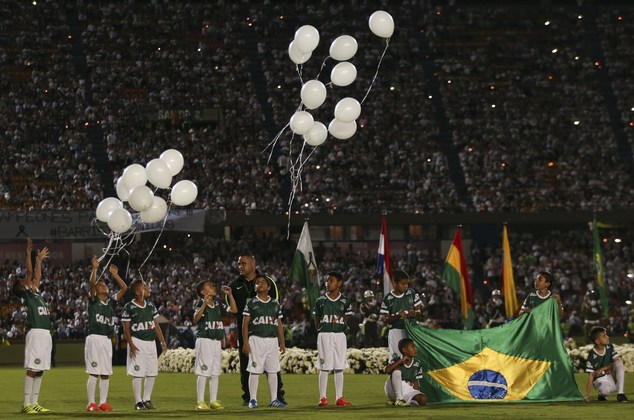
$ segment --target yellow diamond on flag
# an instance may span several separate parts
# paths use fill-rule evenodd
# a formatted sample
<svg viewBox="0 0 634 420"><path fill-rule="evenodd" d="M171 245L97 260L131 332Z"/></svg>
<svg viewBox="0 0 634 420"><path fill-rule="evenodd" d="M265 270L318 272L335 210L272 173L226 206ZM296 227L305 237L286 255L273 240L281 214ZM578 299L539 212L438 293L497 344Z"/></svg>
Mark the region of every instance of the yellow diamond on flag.
<svg viewBox="0 0 634 420"><path fill-rule="evenodd" d="M457 398L465 401L492 400L522 400L539 381L551 366L551 362L527 359L515 356L511 356L498 352L487 347L479 353L462 362L446 368L428 372L429 376L442 385Z"/></svg>

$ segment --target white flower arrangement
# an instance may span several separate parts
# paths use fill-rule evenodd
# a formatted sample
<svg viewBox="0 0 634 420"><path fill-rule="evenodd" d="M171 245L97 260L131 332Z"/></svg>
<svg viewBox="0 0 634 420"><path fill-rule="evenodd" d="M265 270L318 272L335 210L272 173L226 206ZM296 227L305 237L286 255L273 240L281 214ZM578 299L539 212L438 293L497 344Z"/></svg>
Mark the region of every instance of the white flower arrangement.
<svg viewBox="0 0 634 420"><path fill-rule="evenodd" d="M389 359L389 353L387 348L368 348L366 349L348 349L347 354L349 368L344 372L362 374L375 374L382 373ZM316 350L293 347L287 349L280 359L282 371L286 373L309 374L317 373L316 365L318 356ZM165 351L159 358L159 372L173 372L194 373L195 353L193 349L178 348ZM222 350L222 367L223 373L234 373L239 372L239 354L237 349Z"/></svg>
<svg viewBox="0 0 634 420"><path fill-rule="evenodd" d="M592 343L578 348L569 348L566 346L574 368L578 372L584 372L585 370L586 363L589 353L593 346ZM620 345L614 345L615 349L619 354L623 362L626 372L634 372L634 344L624 344Z"/></svg>

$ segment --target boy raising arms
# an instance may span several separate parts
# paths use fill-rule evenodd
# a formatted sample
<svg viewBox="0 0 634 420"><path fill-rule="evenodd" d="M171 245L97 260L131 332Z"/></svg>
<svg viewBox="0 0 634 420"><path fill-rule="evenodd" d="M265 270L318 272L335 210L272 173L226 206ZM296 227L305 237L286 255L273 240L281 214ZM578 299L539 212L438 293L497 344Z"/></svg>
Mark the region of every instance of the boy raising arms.
<svg viewBox="0 0 634 420"><path fill-rule="evenodd" d="M334 371L336 402L336 406L352 406L343 398L344 369L348 367L347 358L347 340L345 332L348 319L352 313L350 300L341 294L340 290L343 283L343 275L338 272L330 272L327 276L327 294L317 299L313 313L315 317L315 322L318 332L317 342L318 356L317 367L319 371L319 384L320 400L317 406L324 407L329 407L326 396L329 372Z"/></svg>
<svg viewBox="0 0 634 420"><path fill-rule="evenodd" d="M529 313L536 307L547 300L545 299L552 298L558 301L559 307L559 313L560 319L563 315L563 306L560 297L557 293L553 293L551 289L555 281L553 275L547 271L542 271L537 274L534 282L535 292L531 292L526 298L522 306L518 316L525 313Z"/></svg>
<svg viewBox="0 0 634 420"><path fill-rule="evenodd" d="M113 411L107 400L109 385L109 377L112 373L112 343L111 338L114 332L114 301L121 301L127 289L127 285L118 274L118 268L110 264L109 271L119 286L119 291L114 295L114 299L108 298L109 288L103 280L97 281L97 271L99 267L99 260L93 255L92 262L92 269L90 279L90 287L88 307L88 335L85 342L85 359L86 371L89 375L87 383L88 405L85 409L90 412ZM95 395L98 378L102 379L99 383L100 397L100 405L95 404Z"/></svg>
<svg viewBox="0 0 634 420"><path fill-rule="evenodd" d="M389 325L388 338L388 347L390 354L390 360L395 360L395 358L402 356L398 347L400 340L407 337L405 326L405 318L415 318L421 314L420 310L422 303L419 296L413 289L409 289L409 275L402 270L397 270L394 274L394 289L384 297L380 311Z"/></svg>
<svg viewBox="0 0 634 420"><path fill-rule="evenodd" d="M24 382L24 397L22 413L27 414L49 413L51 411L39 405L38 400L44 371L50 370L52 345L50 313L48 305L39 292L42 274L41 269L41 262L50 256L47 247L37 251L34 278L31 260L32 242L30 237L27 241L26 260L26 276L23 282L19 281L15 286L16 294L21 297L27 309L27 322L29 330L26 336L24 367L27 371Z"/></svg>
<svg viewBox="0 0 634 420"><path fill-rule="evenodd" d="M195 307L194 320L197 324L195 351L195 373L197 377L197 410L219 410L224 408L217 399L219 377L222 371L222 354L221 341L224 335L224 329L222 317L228 313L234 314L238 312L237 306L230 287L224 285L221 289L230 303L229 309L225 304L214 300L217 296L217 291L212 281L206 280L199 283L196 288L197 294L200 298ZM209 380L210 404L205 403L204 396L207 380Z"/></svg>
<svg viewBox="0 0 634 420"><path fill-rule="evenodd" d="M589 402L591 386L595 388L599 391L598 401L606 401L608 396L613 392L617 392L616 398L618 402L627 402L629 398L623 393L624 385L624 376L625 370L624 365L619 354L614 347L609 341L609 337L604 327L597 326L592 329L590 337L594 345L589 353L586 366L586 372L589 372L585 395L585 400ZM615 382L614 375L616 375L616 384Z"/></svg>
<svg viewBox="0 0 634 420"><path fill-rule="evenodd" d="M281 306L278 301L269 296L270 282L267 277L259 275L254 279L255 285L256 297L247 301L243 314L243 351L249 355L248 371L250 372L249 383L250 400L248 404L248 408L258 408L257 399L257 391L260 373L267 372L270 392L270 400L269 407L286 407L287 405L277 399L277 374L281 369L279 360L280 352L285 353L285 346L283 326L281 320L283 316Z"/></svg>
<svg viewBox="0 0 634 420"><path fill-rule="evenodd" d="M420 362L415 358L417 351L415 344L410 338L404 338L398 344L399 350L403 357L396 360L389 364L385 369L385 373L390 375L385 384L384 389L390 403L396 406L406 407L407 406L425 406L427 403L427 398L425 394L420 391L418 380L423 377L423 370Z"/></svg>
<svg viewBox="0 0 634 420"><path fill-rule="evenodd" d="M121 317L124 329L124 335L128 344L127 349L127 374L133 377L132 385L136 403L135 410L148 410L157 409L151 401L151 396L158 370L158 360L155 340L158 336L163 353L167 349L164 337L159 326L154 320L159 317L157 308L145 298L149 295L149 289L143 280L134 280L129 286L134 298L125 305ZM142 385L144 393L142 397ZM143 378L146 379L143 385Z"/></svg>

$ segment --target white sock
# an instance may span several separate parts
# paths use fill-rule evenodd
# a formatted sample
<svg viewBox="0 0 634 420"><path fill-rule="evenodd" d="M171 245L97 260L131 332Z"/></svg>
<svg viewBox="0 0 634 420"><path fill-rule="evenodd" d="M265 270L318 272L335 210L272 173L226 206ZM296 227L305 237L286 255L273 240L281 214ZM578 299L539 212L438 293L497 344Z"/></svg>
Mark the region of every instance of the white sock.
<svg viewBox="0 0 634 420"><path fill-rule="evenodd" d="M137 403L142 402L141 395L143 377L134 377L132 383L133 391L136 402Z"/></svg>
<svg viewBox="0 0 634 420"><path fill-rule="evenodd" d="M271 395L270 401L273 401L277 399L278 384L277 379L277 373L271 373L269 372L267 376L268 383L270 391L270 397Z"/></svg>
<svg viewBox="0 0 634 420"><path fill-rule="evenodd" d="M24 394L23 407L25 407L31 404L31 397L32 395L34 378L30 377L31 376L26 375L24 381Z"/></svg>
<svg viewBox="0 0 634 420"><path fill-rule="evenodd" d="M319 387L320 399L322 398L326 398L327 396L327 391L328 379L329 371L320 370L319 373L319 381L318 379Z"/></svg>
<svg viewBox="0 0 634 420"><path fill-rule="evenodd" d="M149 376L145 378L144 391L144 401L150 401L156 377L154 376Z"/></svg>
<svg viewBox="0 0 634 420"><path fill-rule="evenodd" d="M257 393L259 378L260 374L256 374L250 373L249 378L249 391L251 400L256 400L257 402Z"/></svg>
<svg viewBox="0 0 634 420"><path fill-rule="evenodd" d="M207 377L198 375L200 376L197 376L196 386L197 396L197 402L204 401L204 396L207 379Z"/></svg>
<svg viewBox="0 0 634 420"><path fill-rule="evenodd" d="M400 370L399 369L395 369L392 373L390 377L391 383L395 394L396 400L401 400L403 399L402 390L402 374Z"/></svg>
<svg viewBox="0 0 634 420"><path fill-rule="evenodd" d="M343 396L343 391L344 377L343 370L335 370L334 373L334 378L336 394L336 398L337 400Z"/></svg>
<svg viewBox="0 0 634 420"><path fill-rule="evenodd" d="M210 397L210 402L213 402L217 400L218 387L219 383L219 376L217 375L212 375L209 381Z"/></svg>
<svg viewBox="0 0 634 420"><path fill-rule="evenodd" d="M109 379L101 379L100 384L99 382L100 400L100 405L106 403L107 401L109 389Z"/></svg>
<svg viewBox="0 0 634 420"><path fill-rule="evenodd" d="M95 401L95 395L97 383L97 377L90 375L89 376L87 382L87 388L88 404L94 403Z"/></svg>
<svg viewBox="0 0 634 420"><path fill-rule="evenodd" d="M31 399L31 404L38 404L39 395L42 381L43 375L42 376L38 376L34 378L33 379L33 385Z"/></svg>
<svg viewBox="0 0 634 420"><path fill-rule="evenodd" d="M621 359L618 359L620 360L614 362L613 366L616 374L617 394L621 394L624 393L624 376L625 370L624 365Z"/></svg>

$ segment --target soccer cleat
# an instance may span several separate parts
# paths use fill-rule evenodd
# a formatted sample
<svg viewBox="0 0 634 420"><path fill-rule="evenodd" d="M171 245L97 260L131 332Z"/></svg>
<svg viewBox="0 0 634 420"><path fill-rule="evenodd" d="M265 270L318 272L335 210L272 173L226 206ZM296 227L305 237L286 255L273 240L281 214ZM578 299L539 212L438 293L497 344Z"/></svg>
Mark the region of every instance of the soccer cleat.
<svg viewBox="0 0 634 420"><path fill-rule="evenodd" d="M387 400L389 401L386 401L386 405L389 406L394 406L394 404L395 402L391 400Z"/></svg>
<svg viewBox="0 0 634 420"><path fill-rule="evenodd" d="M282 402L278 399L275 399L269 403L269 407L282 408L288 407L286 406L288 405Z"/></svg>
<svg viewBox="0 0 634 420"><path fill-rule="evenodd" d="M243 400L242 406L247 407L249 406L249 402L251 401L248 400Z"/></svg>
<svg viewBox="0 0 634 420"><path fill-rule="evenodd" d="M96 403L92 402L86 407L86 411L91 412L98 412L102 411L98 405Z"/></svg>
<svg viewBox="0 0 634 420"><path fill-rule="evenodd" d="M319 402L318 405L320 407L329 407L329 405L326 397L322 397Z"/></svg>
<svg viewBox="0 0 634 420"><path fill-rule="evenodd" d="M135 405L135 410L146 410L146 408L143 402L137 402Z"/></svg>
<svg viewBox="0 0 634 420"><path fill-rule="evenodd" d="M221 410L225 408L218 399L209 404L209 408L212 410Z"/></svg>
<svg viewBox="0 0 634 420"><path fill-rule="evenodd" d="M406 401L402 399L399 399L394 402L394 406L401 407L409 407L409 405Z"/></svg>
<svg viewBox="0 0 634 420"><path fill-rule="evenodd" d="M284 396L280 396L278 392L278 396L277 400L286 405L288 405L288 404L284 398L282 397Z"/></svg>
<svg viewBox="0 0 634 420"><path fill-rule="evenodd" d="M39 414L45 413L49 413L52 411L46 408L45 408L38 404L33 404L32 406L32 410L33 410L30 414L38 413Z"/></svg>
<svg viewBox="0 0 634 420"><path fill-rule="evenodd" d="M598 400L599 401L607 401L607 397L600 394L599 393Z"/></svg>
<svg viewBox="0 0 634 420"><path fill-rule="evenodd" d="M257 400L253 399L251 399L248 404L248 407L252 409L254 409L258 408Z"/></svg>
<svg viewBox="0 0 634 420"><path fill-rule="evenodd" d="M143 402L144 405L147 410L154 410L159 409L155 406L154 406L150 400L148 400Z"/></svg>
<svg viewBox="0 0 634 420"><path fill-rule="evenodd" d="M210 408L205 401L199 401L196 406L196 410L201 411L205 411L210 410Z"/></svg>
<svg viewBox="0 0 634 420"><path fill-rule="evenodd" d="M23 414L30 414L35 413L33 410L33 405L30 405L30 404L26 406L21 410L22 415Z"/></svg>
<svg viewBox="0 0 634 420"><path fill-rule="evenodd" d="M618 402L628 402L628 399L626 395L622 393L618 394L617 394L616 398Z"/></svg>
<svg viewBox="0 0 634 420"><path fill-rule="evenodd" d="M102 411L109 412L113 412L113 410L111 406L106 402L103 403L99 405L99 409Z"/></svg>
<svg viewBox="0 0 634 420"><path fill-rule="evenodd" d="M343 396L336 400L336 405L339 406L352 406L352 404L351 403L346 401Z"/></svg>

